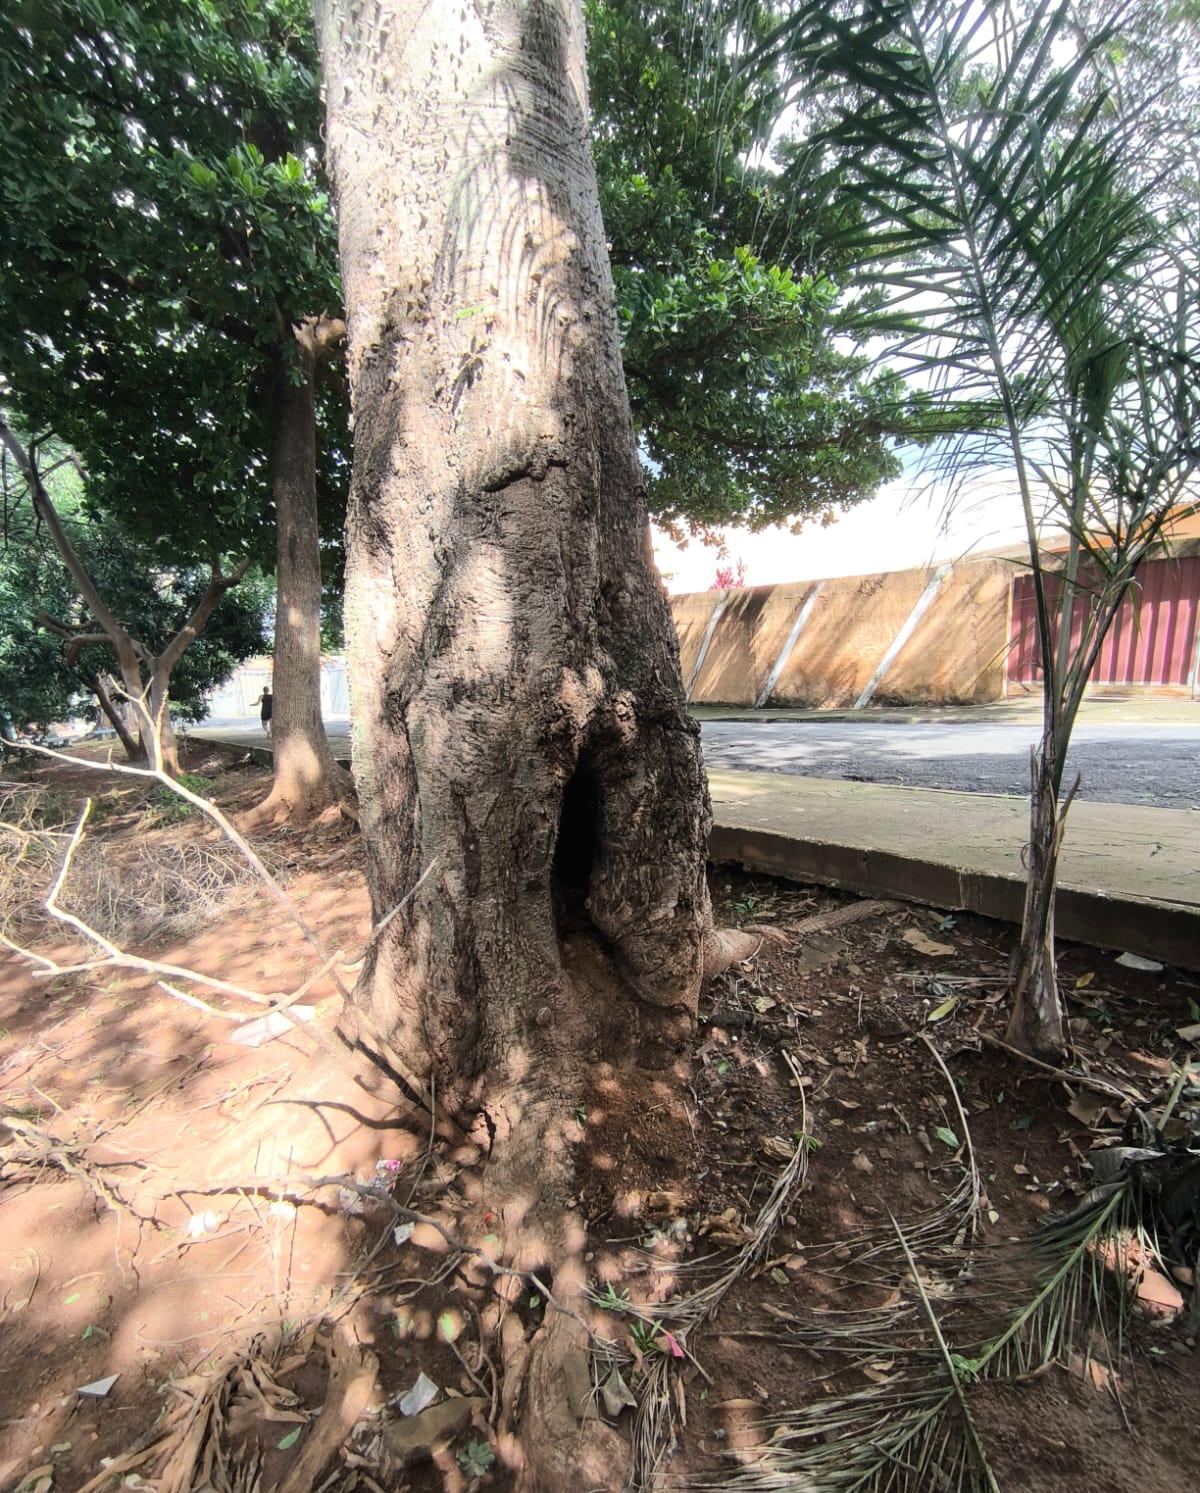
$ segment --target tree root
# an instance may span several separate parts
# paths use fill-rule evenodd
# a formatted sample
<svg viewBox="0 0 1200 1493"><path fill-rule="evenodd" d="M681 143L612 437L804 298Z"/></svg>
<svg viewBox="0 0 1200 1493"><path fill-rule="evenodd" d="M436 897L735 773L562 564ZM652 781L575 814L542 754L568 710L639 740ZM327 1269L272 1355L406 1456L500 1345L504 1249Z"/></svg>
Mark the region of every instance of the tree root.
<svg viewBox="0 0 1200 1493"><path fill-rule="evenodd" d="M343 1329L337 1328L326 1344L329 1372L323 1408L292 1468L277 1488L276 1493L311 1493L321 1473L336 1453L368 1407L376 1386L379 1365L375 1355L350 1339Z"/></svg>
<svg viewBox="0 0 1200 1493"><path fill-rule="evenodd" d="M623 1470L628 1462L628 1446L618 1433L601 1419L590 1393L587 1352L589 1339L579 1322L561 1312L551 1312L531 1342L514 1344L506 1365L504 1395L506 1428L501 1447L516 1462L519 1493L558 1493L569 1488L594 1493L616 1493L624 1484ZM556 1292L563 1290L556 1279Z"/></svg>
<svg viewBox="0 0 1200 1493"><path fill-rule="evenodd" d="M754 957L761 949L765 940L763 932L729 928L718 929L714 927L707 932L704 939L703 962L703 975L706 980L722 973L733 965Z"/></svg>
<svg viewBox="0 0 1200 1493"><path fill-rule="evenodd" d="M237 817L237 827L242 833L267 831L285 826L301 829L317 826L332 826L344 821L358 826L359 818L352 784L347 773L339 772L338 781L331 783L324 783L312 789L291 792L278 783L273 786L267 797Z"/></svg>

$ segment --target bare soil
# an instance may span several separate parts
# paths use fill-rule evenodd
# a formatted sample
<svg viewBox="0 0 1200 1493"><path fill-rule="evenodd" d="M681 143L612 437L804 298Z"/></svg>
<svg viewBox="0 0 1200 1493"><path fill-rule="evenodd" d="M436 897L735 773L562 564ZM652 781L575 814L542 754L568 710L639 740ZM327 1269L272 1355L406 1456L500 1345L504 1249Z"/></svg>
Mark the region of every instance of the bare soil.
<svg viewBox="0 0 1200 1493"><path fill-rule="evenodd" d="M185 1378L261 1359L281 1392L224 1404L233 1455L261 1461L261 1489L279 1488L310 1438L327 1391L326 1342L335 1330L379 1359L375 1405L315 1486L344 1490L507 1488L494 1329L501 1317L531 1334L548 1310L532 1281L496 1280L425 1224L399 1234L388 1199L437 1218L452 1235L490 1220L475 1153L435 1133L422 1111L365 1095L299 1022L254 1048L230 1039L261 1011L228 994L187 986L234 1021L182 1003L143 971L87 970L48 979L7 954L0 965L0 1277L6 1373L0 1377L0 1489L80 1490L113 1459L160 1434ZM706 990L689 1073L667 1068L636 1083L600 1062L585 1104L562 1122L579 1136L579 1195L590 1283L637 1308L694 1288L688 1261L736 1251L797 1143L809 1147L809 1172L758 1267L732 1286L713 1321L690 1337L676 1397L687 1413L668 1472L722 1479L770 1434L771 1416L869 1384L856 1360L790 1331L816 1315L884 1305L907 1289L903 1271L884 1283L857 1275L845 1241L896 1219L920 1220L963 1179L962 1119L927 1041L943 1056L965 1110L985 1192L978 1221L987 1244L1027 1235L1089 1188L1089 1149L1116 1137L1128 1106L1100 1100L984 1043L981 1033L1001 1034L1008 928L913 906L775 943ZM1200 1484L1200 1377L1187 1282L1180 1311L1137 1308L1124 1354L1109 1376L1060 1365L1019 1386L973 1385L970 1398L989 1461L1002 1489L1173 1492ZM259 891L243 887L206 927L129 942L135 952L268 995L287 996L318 974L303 999L329 1034L369 933L369 907L354 833L335 825L297 839L284 830L255 841L334 960L327 969L289 917ZM1125 970L1109 954L1068 946L1061 956L1079 1062L1132 1097L1160 1105L1184 1048L1175 1029L1194 1021L1200 987L1189 975ZM147 827L145 786L55 766L33 775L66 805L87 792L105 794L95 837L116 860L148 834L203 840L207 827L195 816ZM717 873L713 887L724 921L776 928L847 904L835 893ZM403 1423L395 1402L422 1373L442 1394L478 1400L430 1457L408 1468L382 1432ZM262 770L203 754L187 765L213 778L212 796L228 810L248 809L264 792ZM632 1357L631 1387L669 1340L639 1332L631 1313L597 1319ZM84 950L65 928L25 928L20 939L59 964L81 963ZM167 1488L152 1458L127 1472L125 1486ZM379 1190L372 1196L308 1184L332 1173ZM80 1386L118 1375L104 1397L79 1394Z"/></svg>

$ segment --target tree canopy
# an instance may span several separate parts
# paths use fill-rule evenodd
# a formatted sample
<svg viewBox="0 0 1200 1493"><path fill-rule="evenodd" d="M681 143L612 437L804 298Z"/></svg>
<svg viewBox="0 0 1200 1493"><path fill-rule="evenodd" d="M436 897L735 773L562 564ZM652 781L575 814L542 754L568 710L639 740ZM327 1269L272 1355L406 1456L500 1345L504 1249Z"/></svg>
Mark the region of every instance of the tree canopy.
<svg viewBox="0 0 1200 1493"><path fill-rule="evenodd" d="M591 0L588 10L594 148L613 266L630 400L650 472L651 511L669 524L759 526L820 512L865 496L899 470L894 438L914 430L915 408L894 377L870 369L863 352L862 298L844 294L845 255L834 244L847 210L811 188L802 151L788 141L789 108L778 68L749 66L786 9L772 0L721 0L700 10L688 0Z"/></svg>
<svg viewBox="0 0 1200 1493"><path fill-rule="evenodd" d="M112 512L157 556L177 562L256 543L269 512L269 420L275 381L289 372L279 352L290 320L338 305L332 217L316 149L319 100L308 11L302 0L246 0L220 5L204 0L40 0L8 8L0 22L0 141L8 166L0 186L0 302L0 369L8 383L6 398L32 430L52 429L80 453L88 470L87 506Z"/></svg>
<svg viewBox="0 0 1200 1493"><path fill-rule="evenodd" d="M97 630L48 535L15 485L5 491L7 526L0 552L0 708L16 726L95 716L94 681L117 672L113 651L105 642L72 647L67 632L86 638ZM198 566L156 566L150 586L146 583L143 548L110 518L86 515L82 505L82 485L71 466L62 466L47 479L60 516L79 555L110 607L138 639L156 653L162 650L207 584L207 570ZM253 573L223 599L203 633L181 657L172 677L172 709L179 719L199 720L207 710L207 696L243 659L264 650L271 588L260 573Z"/></svg>
<svg viewBox="0 0 1200 1493"><path fill-rule="evenodd" d="M283 334L290 321L340 306L333 219L319 155L319 94L310 21L305 0L148 0L25 0L0 19L0 145L12 167L0 185L0 369L29 428L55 428L88 462L90 505L117 513L160 557L257 542L269 509L273 383L288 373ZM651 511L670 525L762 524L818 512L865 495L897 470L893 439L909 419L896 381L865 370L828 237L837 216L811 195L780 144L778 81L740 65L779 17L776 0L709 6L701 27L685 0L592 0L589 9L594 145L617 290L627 378L648 473ZM333 538L342 519L347 445L342 391L325 387L321 404L323 529Z"/></svg>

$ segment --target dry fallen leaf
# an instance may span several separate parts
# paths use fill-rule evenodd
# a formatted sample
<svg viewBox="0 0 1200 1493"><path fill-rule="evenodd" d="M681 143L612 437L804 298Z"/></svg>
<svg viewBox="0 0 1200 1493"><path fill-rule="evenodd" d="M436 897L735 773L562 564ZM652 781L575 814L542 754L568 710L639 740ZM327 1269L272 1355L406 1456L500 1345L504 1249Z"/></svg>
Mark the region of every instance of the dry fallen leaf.
<svg viewBox="0 0 1200 1493"><path fill-rule="evenodd" d="M954 954L956 950L953 946L940 943L928 938L920 929L911 928L904 931L902 935L903 940L918 952L930 957L941 957Z"/></svg>
<svg viewBox="0 0 1200 1493"><path fill-rule="evenodd" d="M1068 1107L1068 1113L1087 1127L1092 1128L1105 1114L1107 1107L1107 1099L1087 1091L1081 1091L1072 1100Z"/></svg>

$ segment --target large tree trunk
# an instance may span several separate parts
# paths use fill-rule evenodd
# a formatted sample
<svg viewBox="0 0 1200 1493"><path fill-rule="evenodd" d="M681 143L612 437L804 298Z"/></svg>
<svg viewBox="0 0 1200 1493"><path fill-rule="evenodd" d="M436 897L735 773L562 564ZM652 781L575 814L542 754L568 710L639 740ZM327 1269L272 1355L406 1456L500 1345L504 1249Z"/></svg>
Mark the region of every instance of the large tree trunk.
<svg viewBox="0 0 1200 1493"><path fill-rule="evenodd" d="M363 1043L433 1076L441 1098L482 1115L498 1160L535 1172L550 1191L568 1186L561 1120L582 1092L585 1065L600 1051L606 1012L581 1007L562 964L562 928L574 895L635 995L640 1018L619 1017L625 1043L671 1044L687 1032L697 996L709 908L703 868L708 811L697 729L685 710L674 631L651 557L641 471L631 432L587 122L583 24L572 0L439 6L392 0L366 6L319 0L320 25L347 306L355 449L348 527L346 622L354 695L354 765L376 919L393 910L430 866L433 872L373 946L348 1022Z"/></svg>
<svg viewBox="0 0 1200 1493"><path fill-rule="evenodd" d="M320 362L344 325L313 317L293 329L294 358L282 357L278 377L279 401L273 484L277 534L277 597L274 650L272 740L274 777L271 795L248 816L253 823L306 819L348 795L349 783L333 759L322 720L320 632L322 589L316 481L315 383Z"/></svg>
<svg viewBox="0 0 1200 1493"><path fill-rule="evenodd" d="M704 854L709 815L697 729L685 710L675 635L651 558L642 476L633 441L588 132L582 14L576 0L426 5L422 0L317 0L337 201L354 415L354 465L347 528L347 637L354 696L353 758L374 914L381 921L429 875L376 938L343 1026L350 1038L426 1078L477 1132L490 1155L485 1188L504 1219L505 1249L554 1262L556 1292L579 1290L579 1234L567 1217L574 1133L569 1118L599 1060L663 1063L691 1034L709 917ZM608 1486L620 1470L597 1430L584 1450L550 1432L562 1403L541 1407L525 1480L536 1487ZM523 1377L532 1399L563 1394L555 1366L577 1329L559 1316L535 1344ZM611 960L611 982L573 977L563 949L568 926L591 930Z"/></svg>

